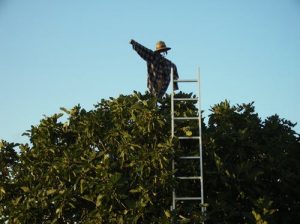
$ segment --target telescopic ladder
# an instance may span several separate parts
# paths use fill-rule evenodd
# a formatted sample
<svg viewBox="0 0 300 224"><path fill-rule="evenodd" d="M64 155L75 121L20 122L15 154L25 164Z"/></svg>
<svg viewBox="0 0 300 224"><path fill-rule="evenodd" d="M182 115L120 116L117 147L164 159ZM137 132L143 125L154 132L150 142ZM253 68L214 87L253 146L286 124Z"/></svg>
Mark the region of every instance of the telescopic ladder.
<svg viewBox="0 0 300 224"><path fill-rule="evenodd" d="M185 195L187 196L180 196L176 194L176 189L173 189L172 196L172 203L171 210L175 212L177 207L176 204L182 202L183 203L186 201L192 201L196 203L201 203L201 207L202 215L205 210L204 205L203 176L202 148L201 123L201 113L200 90L200 69L198 69L197 74L197 79L188 80L174 80L173 69L171 69L171 83L172 87L171 100L171 138L175 137L176 132L175 131L176 126L175 122L182 122L189 121L193 120L198 123L199 133L195 136L176 136L181 141L193 141L193 144L197 144L197 155L189 155L181 156L175 160L173 159L172 163L172 167L173 173L175 173L173 177L180 181L196 180L200 182L197 188L197 195L195 196ZM176 97L174 87L174 83L196 83L198 91L195 98L180 98ZM179 103L183 101L193 101L197 106L198 112L198 116L189 117L185 116L175 117L175 103ZM182 160L188 163L192 163L192 161L197 161L198 164L196 169L197 173L196 175L177 176L176 172L180 170L176 167Z"/></svg>

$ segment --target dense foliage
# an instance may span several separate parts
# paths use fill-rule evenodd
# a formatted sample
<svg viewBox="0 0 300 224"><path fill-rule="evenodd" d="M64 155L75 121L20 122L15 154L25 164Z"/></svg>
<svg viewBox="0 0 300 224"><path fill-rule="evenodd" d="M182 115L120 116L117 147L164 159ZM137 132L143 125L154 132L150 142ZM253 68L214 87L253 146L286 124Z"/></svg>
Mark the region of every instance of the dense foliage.
<svg viewBox="0 0 300 224"><path fill-rule="evenodd" d="M212 107L207 129L205 131L205 146L206 152L205 181L207 201L210 206L209 213L210 223L294 223L300 219L300 191L297 186L300 182L300 141L299 136L292 129L295 125L284 119L280 119L277 114L262 121L255 112L253 104L244 104L231 107L227 101L226 101Z"/></svg>
<svg viewBox="0 0 300 224"><path fill-rule="evenodd" d="M172 178L171 160L185 153L194 153L195 144L190 141L180 141L176 138L170 139L170 96L158 101L148 94L135 93L131 95L100 101L93 110L87 111L78 106L70 110L63 108L61 113L46 117L24 134L30 139L30 144L17 144L0 141L0 222L21 223L170 223L173 215L170 211L172 188L183 189L193 195L196 188L179 183ZM253 103L234 106L225 101L212 107L207 124L202 121L203 131L205 201L207 205L205 217L207 223L293 223L300 218L300 191L298 187L300 180L300 158L299 154L300 142L299 135L293 131L294 124L275 115L262 121L255 112ZM198 223L204 217L194 205L180 205L189 210L177 220ZM176 115L185 115L192 116L198 113L192 102L176 103ZM190 122L177 124L178 134L191 135L197 133L197 124ZM185 164L178 164L179 168L188 170L193 168ZM178 93L178 97L191 97L191 94Z"/></svg>

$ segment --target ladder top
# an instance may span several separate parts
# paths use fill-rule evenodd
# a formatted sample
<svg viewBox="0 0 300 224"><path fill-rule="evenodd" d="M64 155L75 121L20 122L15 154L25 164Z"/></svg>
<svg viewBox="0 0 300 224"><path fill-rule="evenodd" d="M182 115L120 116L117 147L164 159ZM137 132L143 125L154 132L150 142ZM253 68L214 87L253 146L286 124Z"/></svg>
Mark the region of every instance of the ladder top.
<svg viewBox="0 0 300 224"><path fill-rule="evenodd" d="M197 101L200 99L197 97L195 98L173 98L174 101Z"/></svg>
<svg viewBox="0 0 300 224"><path fill-rule="evenodd" d="M198 80L196 79L188 79L184 80L172 80L175 82L198 82Z"/></svg>

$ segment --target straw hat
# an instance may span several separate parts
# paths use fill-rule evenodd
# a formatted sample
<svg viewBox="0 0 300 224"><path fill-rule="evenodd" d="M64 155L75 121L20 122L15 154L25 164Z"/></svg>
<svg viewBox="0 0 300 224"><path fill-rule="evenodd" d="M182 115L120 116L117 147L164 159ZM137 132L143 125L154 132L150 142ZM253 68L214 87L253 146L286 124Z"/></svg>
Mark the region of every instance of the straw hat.
<svg viewBox="0 0 300 224"><path fill-rule="evenodd" d="M167 47L164 41L158 41L156 44L156 50L154 51L159 52L164 52L169 50L172 48Z"/></svg>

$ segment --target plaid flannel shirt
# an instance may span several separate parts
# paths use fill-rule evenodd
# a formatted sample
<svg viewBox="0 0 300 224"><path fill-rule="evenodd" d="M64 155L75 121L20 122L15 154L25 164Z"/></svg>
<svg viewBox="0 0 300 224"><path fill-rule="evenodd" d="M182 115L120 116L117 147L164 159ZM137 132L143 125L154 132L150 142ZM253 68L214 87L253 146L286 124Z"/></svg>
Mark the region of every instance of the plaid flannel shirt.
<svg viewBox="0 0 300 224"><path fill-rule="evenodd" d="M165 93L167 89L170 82L170 78L171 68L173 68L174 80L176 80L179 78L178 75L176 65L169 60L164 57L159 53L153 51L145 47L132 39L131 43L134 49L147 63L147 69L148 73L147 86L151 94L159 98L161 98ZM178 84L174 82L174 90L178 90Z"/></svg>

